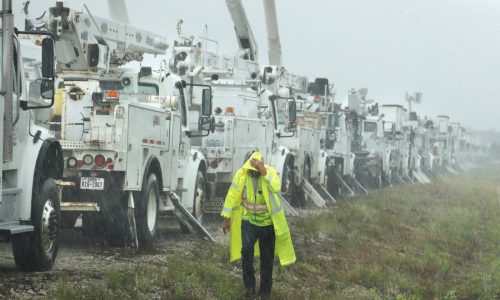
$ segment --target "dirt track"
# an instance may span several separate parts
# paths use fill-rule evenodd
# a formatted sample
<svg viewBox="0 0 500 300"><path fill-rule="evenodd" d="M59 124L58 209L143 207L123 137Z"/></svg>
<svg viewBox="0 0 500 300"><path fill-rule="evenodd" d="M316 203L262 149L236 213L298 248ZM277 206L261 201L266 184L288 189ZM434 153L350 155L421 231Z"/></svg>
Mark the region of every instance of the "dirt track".
<svg viewBox="0 0 500 300"><path fill-rule="evenodd" d="M0 243L0 299L8 299L17 298L23 299L46 298L53 294L57 286L58 278L69 278L74 282L79 282L83 285L88 281L101 279L106 270L135 261L140 261L152 264L162 264L167 258L172 249L182 247L189 249L201 238L192 234L181 234L176 220L170 219L164 219L161 223L160 236L156 241L154 249L146 253L138 253L134 249L126 248L107 247L100 240L93 243L82 234L81 228L76 228L69 230L63 230L61 234L62 240L56 262L52 270L47 272L24 273L17 270L14 261L10 243ZM208 223L207 228L218 242L224 243L228 239L221 233L218 220L212 220Z"/></svg>

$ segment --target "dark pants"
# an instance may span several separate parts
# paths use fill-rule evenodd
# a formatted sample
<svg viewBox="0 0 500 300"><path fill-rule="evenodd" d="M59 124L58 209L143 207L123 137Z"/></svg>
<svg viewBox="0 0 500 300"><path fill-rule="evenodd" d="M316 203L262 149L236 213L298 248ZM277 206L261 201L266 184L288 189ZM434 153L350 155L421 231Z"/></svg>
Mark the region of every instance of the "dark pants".
<svg viewBox="0 0 500 300"><path fill-rule="evenodd" d="M254 262L254 246L257 240L259 241L260 255L260 262L261 278L259 294L267 295L271 293L272 281L273 263L274 259L275 241L274 227L272 225L259 227L243 220L242 223L242 258L243 280L245 288L255 288L255 278L253 262Z"/></svg>

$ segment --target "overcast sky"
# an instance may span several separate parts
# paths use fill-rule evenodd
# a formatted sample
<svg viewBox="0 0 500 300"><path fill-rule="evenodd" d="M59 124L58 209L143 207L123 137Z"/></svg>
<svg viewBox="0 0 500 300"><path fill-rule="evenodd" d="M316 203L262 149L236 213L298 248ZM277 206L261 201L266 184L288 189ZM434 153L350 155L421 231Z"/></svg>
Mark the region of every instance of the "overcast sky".
<svg viewBox="0 0 500 300"><path fill-rule="evenodd" d="M422 116L449 115L452 120L477 129L500 129L500 1L489 0L276 0L284 66L292 72L309 76L311 81L316 77L326 77L335 82L337 86L336 102L342 102L348 89L365 87L369 89L369 97L381 103L404 104L404 92L420 91L424 94L423 103L413 108ZM208 25L210 37L219 41L221 52L232 53L238 49L231 19L227 11L224 0L127 0L131 24L165 35L171 45L176 38L175 29L178 19L184 19L183 32L200 35L204 24ZM267 44L262 0L243 0L255 36L259 45L259 55L261 63L267 63ZM103 0L86 0L87 5L96 16L109 17L107 2ZM31 5L31 16L37 16L56 1L36 0ZM66 1L77 9L83 1ZM21 9L22 0L14 0L14 5Z"/></svg>

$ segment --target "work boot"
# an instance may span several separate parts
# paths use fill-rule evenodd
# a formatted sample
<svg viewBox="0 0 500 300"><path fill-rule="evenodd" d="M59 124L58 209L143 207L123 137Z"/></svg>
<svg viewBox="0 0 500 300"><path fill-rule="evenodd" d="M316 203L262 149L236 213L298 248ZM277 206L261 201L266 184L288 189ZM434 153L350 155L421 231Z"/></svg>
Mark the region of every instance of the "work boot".
<svg viewBox="0 0 500 300"><path fill-rule="evenodd" d="M270 300L271 298L271 294L269 293L259 293L259 295L258 299L261 300Z"/></svg>
<svg viewBox="0 0 500 300"><path fill-rule="evenodd" d="M243 293L243 299L254 299L256 295L255 288L245 288L244 292Z"/></svg>

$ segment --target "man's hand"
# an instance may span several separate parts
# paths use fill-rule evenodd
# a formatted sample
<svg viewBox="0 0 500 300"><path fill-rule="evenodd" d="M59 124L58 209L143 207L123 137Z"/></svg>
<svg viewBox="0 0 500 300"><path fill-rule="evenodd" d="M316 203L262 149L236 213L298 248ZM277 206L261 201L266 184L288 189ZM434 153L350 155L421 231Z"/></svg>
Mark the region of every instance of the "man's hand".
<svg viewBox="0 0 500 300"><path fill-rule="evenodd" d="M224 218L223 224L222 225L222 229L225 235L228 231L229 233L230 227L230 219L228 218Z"/></svg>
<svg viewBox="0 0 500 300"><path fill-rule="evenodd" d="M261 176L265 176L267 173L263 160L258 160L253 158L252 160L251 158L250 164L254 167L260 172Z"/></svg>

